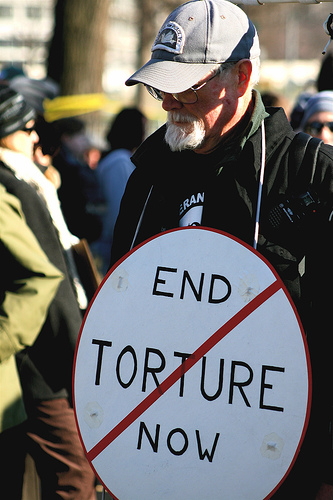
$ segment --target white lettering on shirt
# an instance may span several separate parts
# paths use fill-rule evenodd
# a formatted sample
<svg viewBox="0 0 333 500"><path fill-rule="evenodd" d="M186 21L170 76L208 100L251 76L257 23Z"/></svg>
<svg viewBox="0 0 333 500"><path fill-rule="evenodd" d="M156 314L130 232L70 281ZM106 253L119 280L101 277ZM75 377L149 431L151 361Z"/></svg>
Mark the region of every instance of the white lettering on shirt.
<svg viewBox="0 0 333 500"><path fill-rule="evenodd" d="M195 194L191 194L190 198L186 198L180 205L180 217L179 226L182 227L192 225L200 225L201 223L203 207L204 199L204 193L199 193Z"/></svg>

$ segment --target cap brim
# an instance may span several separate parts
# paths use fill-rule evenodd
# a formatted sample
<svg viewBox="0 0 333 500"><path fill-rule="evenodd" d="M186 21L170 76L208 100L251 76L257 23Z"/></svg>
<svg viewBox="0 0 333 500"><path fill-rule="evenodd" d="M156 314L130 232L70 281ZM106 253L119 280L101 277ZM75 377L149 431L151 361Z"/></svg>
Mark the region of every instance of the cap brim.
<svg viewBox="0 0 333 500"><path fill-rule="evenodd" d="M134 85L138 83L146 84L168 93L176 93L183 92L203 79L212 69L216 67L216 64L188 63L184 63L166 60L152 59L132 75L125 83L128 86Z"/></svg>

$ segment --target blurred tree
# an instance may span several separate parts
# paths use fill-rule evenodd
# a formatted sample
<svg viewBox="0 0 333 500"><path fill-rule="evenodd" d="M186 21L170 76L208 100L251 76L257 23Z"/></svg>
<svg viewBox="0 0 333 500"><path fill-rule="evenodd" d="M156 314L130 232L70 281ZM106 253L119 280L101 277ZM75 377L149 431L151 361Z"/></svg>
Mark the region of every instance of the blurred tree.
<svg viewBox="0 0 333 500"><path fill-rule="evenodd" d="M55 23L53 37L50 42L47 66L47 74L60 84L60 92L62 96L96 93L102 92L102 80L104 68L106 45L106 30L108 26L110 0L57 0L55 7ZM78 112L78 116L84 121L89 131L95 135L99 135L100 123L100 112L93 112L82 115Z"/></svg>
<svg viewBox="0 0 333 500"><path fill-rule="evenodd" d="M106 36L106 30L108 23L108 11L110 0L57 0L55 8L55 25L53 37L50 44L47 68L48 75L59 83L61 88L61 95L102 92L102 74L103 76Z"/></svg>
<svg viewBox="0 0 333 500"><path fill-rule="evenodd" d="M102 92L102 80L106 48L106 31L109 27L112 19L112 14L109 15L109 8L112 4L112 0L57 0L55 6L55 24L53 36L50 42L47 66L47 74L60 84L61 95L70 95ZM158 30L165 18L176 6L182 4L183 0L136 0L138 18L137 27L139 34L139 41L137 49L137 67L142 66L150 57L150 50ZM137 88L137 104L142 103L142 93L145 89L140 84ZM91 113L82 117L87 124L94 121L95 116Z"/></svg>

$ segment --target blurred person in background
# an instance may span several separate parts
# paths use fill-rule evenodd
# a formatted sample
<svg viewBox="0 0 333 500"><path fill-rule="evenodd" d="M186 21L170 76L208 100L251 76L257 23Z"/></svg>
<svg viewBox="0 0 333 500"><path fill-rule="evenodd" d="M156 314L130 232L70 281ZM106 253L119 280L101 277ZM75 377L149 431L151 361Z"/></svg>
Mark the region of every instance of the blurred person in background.
<svg viewBox="0 0 333 500"><path fill-rule="evenodd" d="M33 79L21 74L7 70L2 72L3 77L7 76L8 84L11 88L22 95L27 103L36 111L36 129L40 138L35 147L34 160L46 177L54 183L57 188L63 214L70 231L79 238L85 238L90 242L94 240L99 236L101 229L101 212L104 208L94 170L101 155L100 145L93 140L86 131L85 123L78 117L63 118L48 123L44 117L45 112L44 101L47 100L51 101L59 95L59 85L48 77L41 80Z"/></svg>
<svg viewBox="0 0 333 500"><path fill-rule="evenodd" d="M101 272L104 275L108 269L114 228L118 214L121 200L128 180L134 169L134 165L130 159L133 153L142 142L145 137L146 129L146 117L138 108L125 108L116 115L106 136L107 141L110 145L110 149L99 163L97 169L97 174L100 187L106 205L102 220L102 231L101 236L98 240L92 247Z"/></svg>
<svg viewBox="0 0 333 500"><path fill-rule="evenodd" d="M319 70L315 84L315 87L318 92L329 90L333 90L333 57L332 53L328 53L322 62ZM303 116L305 107L307 102L316 92L306 90L300 93L295 102L290 115L290 122L293 129L297 131L300 130L300 126L302 121Z"/></svg>
<svg viewBox="0 0 333 500"><path fill-rule="evenodd" d="M0 184L0 266L1 270L0 295L0 411L0 446L4 459L0 470L1 482L1 494L6 498L21 499L25 460L25 450L22 444L25 438L25 428L23 423L27 417L24 404L22 391L15 358L15 354L33 344L41 330L47 316L48 309L63 277L59 270L49 261L24 218L19 200L14 196L8 193L2 184Z"/></svg>
<svg viewBox="0 0 333 500"><path fill-rule="evenodd" d="M91 146L83 121L76 117L58 119L52 123L55 130L60 138L60 148L53 160L54 167L59 171L61 179L61 184L58 193L63 213L70 231L79 238L84 238L90 243L98 239L101 233L102 224L100 211L103 209L103 202L95 170L90 167L86 160L85 154Z"/></svg>
<svg viewBox="0 0 333 500"><path fill-rule="evenodd" d="M38 125L40 133L45 129L38 116L36 121L36 110L18 93L5 84L0 87L0 124L4 128L0 133L0 160L19 178L34 186L38 193L43 199L50 213L52 221L57 231L64 253L73 286L81 309L85 310L87 306L87 298L79 278L72 253L72 246L79 242L79 238L70 232L65 221L57 191L58 184L54 179L50 181L45 174L49 163L44 166L36 164L36 159L44 157L44 163L47 156L46 152L35 155L40 147L40 139L36 131ZM22 131L15 130L15 126L21 125L20 106L24 109L29 109L28 117L32 117L26 125L26 135L15 133ZM8 126L7 107L13 115L11 119L13 123ZM1 108L3 112L3 122L1 122ZM17 111L18 116L14 116ZM52 130L48 134L53 134Z"/></svg>
<svg viewBox="0 0 333 500"><path fill-rule="evenodd" d="M282 107L286 113L287 117L289 117L290 111L290 103L288 99L283 95L279 93L268 91L261 93L262 101L266 108L267 107Z"/></svg>
<svg viewBox="0 0 333 500"><path fill-rule="evenodd" d="M38 141L34 147L34 155L33 159L47 178L53 182L57 189L60 187L61 179L59 173L52 164L52 159L60 147L60 140L54 127L44 119L44 100L47 99L53 100L59 93L59 85L50 78L47 77L41 80L27 77L24 73L20 74L13 74L10 66L4 68L0 74L3 78L3 82L15 91L23 96L25 100L36 112L35 121L35 129L39 137Z"/></svg>
<svg viewBox="0 0 333 500"><path fill-rule="evenodd" d="M333 90L333 55L330 51L325 57L321 65L317 78L316 83L317 91L319 92L327 90Z"/></svg>
<svg viewBox="0 0 333 500"><path fill-rule="evenodd" d="M88 302L94 294L101 279L95 265L87 242L84 238L85 233L80 234L81 238L69 232L63 213L63 208L68 209L67 218L78 220L90 236L89 225L97 220L97 227L101 224L97 196L98 184L93 171L95 151L90 149L96 145L91 143L86 133L78 134L79 139L74 135L73 141L69 140L71 156L78 169L73 168L79 178L73 184L69 200L64 196L61 203L57 195L67 193L68 181L72 172L71 165L66 163L67 167L64 174L64 183L59 171L54 166L55 157L62 152L62 128L58 126L59 122L50 122L45 120L45 100L52 101L57 95L59 91L58 86L50 79L36 80L21 75L10 79L8 85L23 96L26 103L32 107L36 113L34 129L38 136L38 140L34 144L33 161L41 172L53 185L53 190L35 168L37 178L33 180L43 185L43 189L48 187L50 198L55 200L51 204L61 206L56 219L62 219L60 234L64 233L62 240L65 250L71 277L82 310L86 309ZM80 130L85 127L82 121L75 118L70 120L79 123ZM84 158L86 152L89 157L89 166ZM63 166L63 162L59 163Z"/></svg>
<svg viewBox="0 0 333 500"><path fill-rule="evenodd" d="M309 100L312 95L310 92L302 92L297 98L291 110L289 120L293 130L298 131L303 117L304 111L304 109L308 100Z"/></svg>
<svg viewBox="0 0 333 500"><path fill-rule="evenodd" d="M95 499L95 477L84 455L77 431L72 404L72 371L76 343L82 320L82 315L74 282L70 274L69 250L65 247L72 244L72 236L63 219L55 187L43 174L32 160L34 148L39 139L34 127L35 110L26 103L22 96L5 85L0 85L0 183L4 185L8 192L19 199L26 221L48 258L60 271L64 277L55 296L50 305L47 316L40 333L33 345L17 354L16 358L27 416L25 427L25 438L16 445L22 447L22 453L27 452L33 457L40 480L43 500L49 500L58 498L84 500ZM12 498L9 492L5 498Z"/></svg>
<svg viewBox="0 0 333 500"><path fill-rule="evenodd" d="M54 185L57 191L58 191L61 185L61 178L60 174L53 164L54 157L59 152L60 146L60 138L52 123L48 123L42 115L37 114L35 122L35 130L39 138L37 143L35 143L34 149L33 160L42 172Z"/></svg>
<svg viewBox="0 0 333 500"><path fill-rule="evenodd" d="M325 144L333 145L333 91L326 90L318 93L309 98L305 104L303 116L300 125L300 129L314 137L321 139Z"/></svg>

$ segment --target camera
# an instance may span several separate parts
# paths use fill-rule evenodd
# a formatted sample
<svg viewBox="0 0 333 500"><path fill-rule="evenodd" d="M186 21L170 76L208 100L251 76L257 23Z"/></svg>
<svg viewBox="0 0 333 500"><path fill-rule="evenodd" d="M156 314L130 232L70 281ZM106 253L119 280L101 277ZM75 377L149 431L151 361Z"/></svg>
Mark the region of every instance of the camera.
<svg viewBox="0 0 333 500"><path fill-rule="evenodd" d="M293 230L302 228L307 221L316 213L320 202L308 191L306 193L296 196L286 197L288 196L282 197L280 201L269 212L267 221L271 227L276 230L281 229L286 229Z"/></svg>

